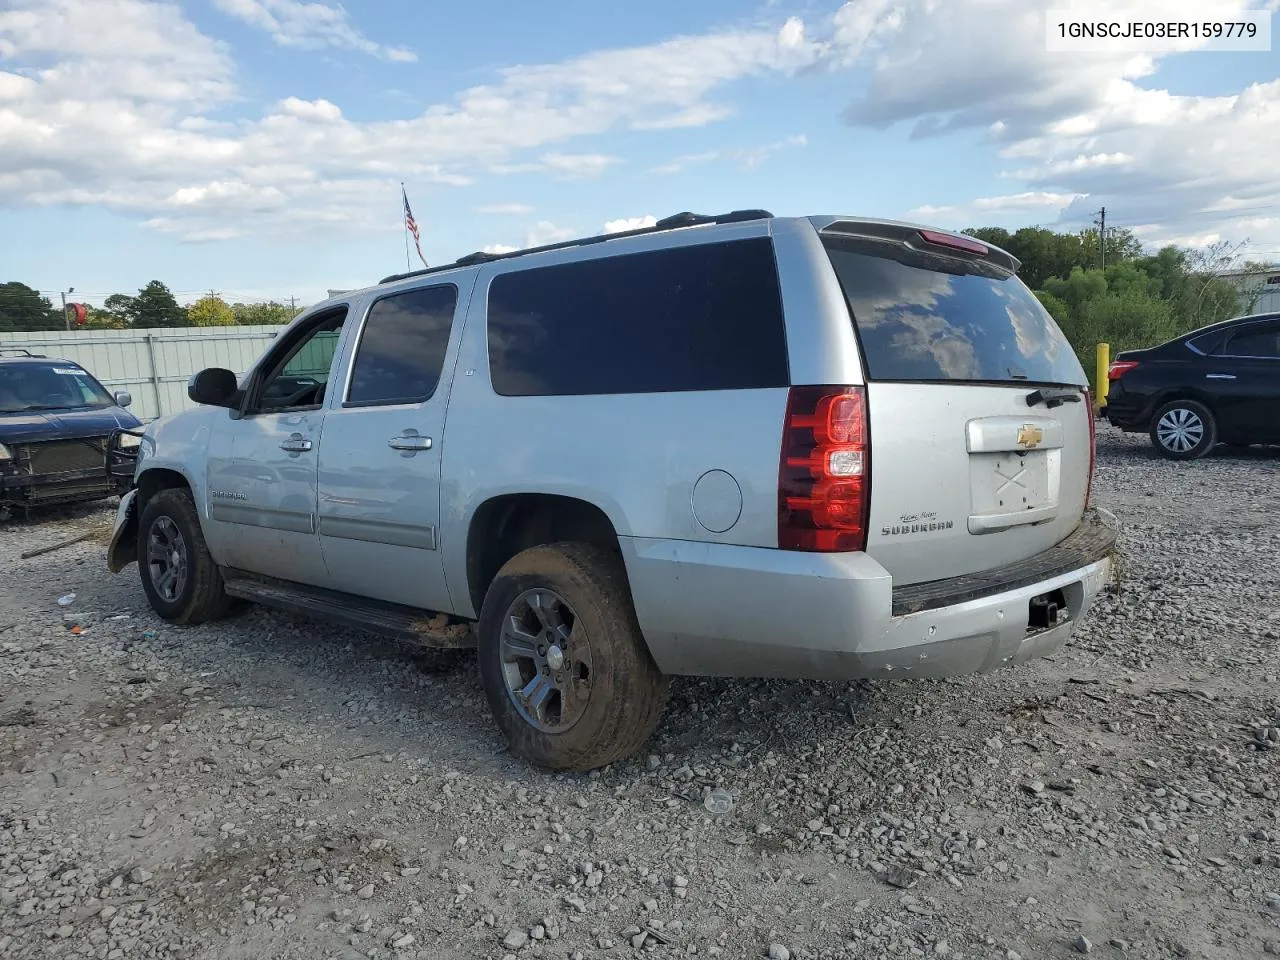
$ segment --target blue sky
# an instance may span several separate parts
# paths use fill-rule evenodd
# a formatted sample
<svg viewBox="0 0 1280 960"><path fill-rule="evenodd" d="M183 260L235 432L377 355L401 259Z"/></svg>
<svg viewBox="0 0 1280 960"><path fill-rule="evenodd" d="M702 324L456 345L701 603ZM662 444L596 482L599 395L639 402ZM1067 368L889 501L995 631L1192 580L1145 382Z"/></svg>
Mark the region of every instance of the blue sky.
<svg viewBox="0 0 1280 960"><path fill-rule="evenodd" d="M1071 6L1070 0L858 0L615 4L570 0L533 5L483 0L462 4L362 0L2 0L0 21L0 280L17 279L52 293L72 285L90 303L161 278L186 301L211 288L233 299L276 297L312 302L328 287L358 287L405 266L398 182L406 183L428 262L585 234L687 209L710 212L750 206L785 214L844 212L922 220L948 226L1083 226L1099 206L1152 244L1249 240L1243 256L1280 260L1280 173L1260 145L1280 143L1280 57L1275 53L1048 53L1044 41L1044 9ZM1106 5L1112 13L1198 19L1278 6L1277 0L1134 0Z"/></svg>

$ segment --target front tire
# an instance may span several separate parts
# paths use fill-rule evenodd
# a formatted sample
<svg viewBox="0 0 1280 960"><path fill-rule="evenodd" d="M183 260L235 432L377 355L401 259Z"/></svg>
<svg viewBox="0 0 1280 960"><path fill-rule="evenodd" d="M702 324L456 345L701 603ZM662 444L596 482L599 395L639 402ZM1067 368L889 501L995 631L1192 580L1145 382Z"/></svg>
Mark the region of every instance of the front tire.
<svg viewBox="0 0 1280 960"><path fill-rule="evenodd" d="M524 550L502 567L486 594L477 631L481 679L494 716L513 753L540 766L556 770L583 771L603 766L633 754L649 739L662 716L669 685L650 656L636 618L623 565L615 553L588 543L561 543Z"/></svg>
<svg viewBox="0 0 1280 960"><path fill-rule="evenodd" d="M208 550L199 522L199 517L190 493L184 489L170 488L161 491L147 501L142 510L138 530L137 556L143 589L153 610L164 619L178 624L193 625L225 616L232 607L232 601L225 592L220 572Z"/></svg>
<svg viewBox="0 0 1280 960"><path fill-rule="evenodd" d="M1217 443L1216 421L1212 413L1205 405L1193 400L1175 400L1161 406L1153 417L1149 433L1156 451L1165 458L1176 460L1192 460L1205 456Z"/></svg>

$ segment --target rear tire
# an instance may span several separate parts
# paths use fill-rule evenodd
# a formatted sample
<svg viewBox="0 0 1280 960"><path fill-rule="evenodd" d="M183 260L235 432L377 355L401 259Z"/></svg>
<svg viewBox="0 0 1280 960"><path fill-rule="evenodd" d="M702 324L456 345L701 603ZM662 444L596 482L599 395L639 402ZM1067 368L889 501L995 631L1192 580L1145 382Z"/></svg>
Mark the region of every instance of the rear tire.
<svg viewBox="0 0 1280 960"><path fill-rule="evenodd" d="M587 543L561 543L524 550L502 567L486 594L478 627L480 675L491 710L513 753L538 765L555 770L584 771L603 766L634 753L650 738L660 719L668 696L668 682L651 658L637 622L623 565L615 553Z"/></svg>
<svg viewBox="0 0 1280 960"><path fill-rule="evenodd" d="M138 528L137 558L143 589L153 610L164 619L177 624L192 625L223 617L233 608L233 600L226 595L219 570L207 548L193 500L187 489L169 488L161 491L147 501L142 510Z"/></svg>
<svg viewBox="0 0 1280 960"><path fill-rule="evenodd" d="M1193 460L1204 456L1217 444L1217 427L1213 414L1205 405L1193 400L1175 400L1161 406L1153 416L1149 434L1157 453L1166 458L1174 460Z"/></svg>

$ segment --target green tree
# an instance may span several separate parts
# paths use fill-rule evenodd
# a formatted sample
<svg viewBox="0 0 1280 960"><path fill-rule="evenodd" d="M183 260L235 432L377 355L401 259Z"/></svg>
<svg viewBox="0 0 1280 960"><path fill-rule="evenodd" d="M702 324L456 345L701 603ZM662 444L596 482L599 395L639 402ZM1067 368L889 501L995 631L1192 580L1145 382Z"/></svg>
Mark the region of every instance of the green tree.
<svg viewBox="0 0 1280 960"><path fill-rule="evenodd" d="M0 332L38 331L63 329L65 324L60 309L55 309L49 300L34 289L16 281L0 284Z"/></svg>
<svg viewBox="0 0 1280 960"><path fill-rule="evenodd" d="M193 302L188 309L188 318L191 325L203 327L212 326L230 326L236 324L236 318L231 307L219 297L210 295Z"/></svg>
<svg viewBox="0 0 1280 960"><path fill-rule="evenodd" d="M1065 302L1072 311L1073 316L1079 316L1084 302L1101 298L1107 291L1107 282L1102 270L1085 270L1078 266L1071 270L1067 278L1052 277L1045 281L1043 288L1045 292Z"/></svg>
<svg viewBox="0 0 1280 960"><path fill-rule="evenodd" d="M118 314L103 308L89 308L82 329L125 329L128 325L127 320Z"/></svg>
<svg viewBox="0 0 1280 960"><path fill-rule="evenodd" d="M274 301L264 303L257 303L253 304L237 303L230 305L235 317L235 322L242 325L276 325L288 323L301 312L301 308L292 308Z"/></svg>
<svg viewBox="0 0 1280 960"><path fill-rule="evenodd" d="M132 326L142 328L180 327L188 325L186 310L179 306L169 288L161 282L153 280L140 290L133 303L132 312Z"/></svg>
<svg viewBox="0 0 1280 960"><path fill-rule="evenodd" d="M113 294L106 297L103 307L103 312L110 314L119 322L122 327L132 326L136 317L137 309L136 298L125 294Z"/></svg>

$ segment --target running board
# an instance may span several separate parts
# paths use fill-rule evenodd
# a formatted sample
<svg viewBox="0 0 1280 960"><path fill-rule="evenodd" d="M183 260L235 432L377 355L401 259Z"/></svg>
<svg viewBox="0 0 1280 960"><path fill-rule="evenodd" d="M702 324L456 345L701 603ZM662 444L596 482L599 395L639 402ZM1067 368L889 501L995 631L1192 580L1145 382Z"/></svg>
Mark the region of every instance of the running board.
<svg viewBox="0 0 1280 960"><path fill-rule="evenodd" d="M298 613L432 649L462 649L474 647L476 642L471 622L438 613L287 581L264 577L224 567L221 571L226 593L230 596L293 613Z"/></svg>

